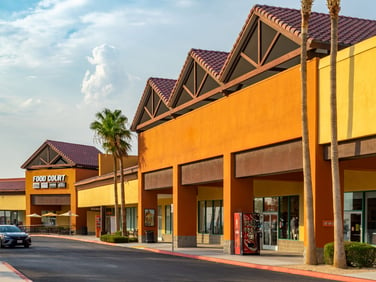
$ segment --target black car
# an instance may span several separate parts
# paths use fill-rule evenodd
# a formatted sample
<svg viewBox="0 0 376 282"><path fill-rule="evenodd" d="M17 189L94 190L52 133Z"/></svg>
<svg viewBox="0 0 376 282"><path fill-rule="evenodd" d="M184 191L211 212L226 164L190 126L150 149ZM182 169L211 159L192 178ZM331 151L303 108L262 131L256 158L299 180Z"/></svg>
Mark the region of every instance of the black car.
<svg viewBox="0 0 376 282"><path fill-rule="evenodd" d="M0 247L3 248L7 246L12 247L14 247L18 245L21 245L27 248L31 245L31 239L29 235L21 230L20 228L14 225L0 225Z"/></svg>

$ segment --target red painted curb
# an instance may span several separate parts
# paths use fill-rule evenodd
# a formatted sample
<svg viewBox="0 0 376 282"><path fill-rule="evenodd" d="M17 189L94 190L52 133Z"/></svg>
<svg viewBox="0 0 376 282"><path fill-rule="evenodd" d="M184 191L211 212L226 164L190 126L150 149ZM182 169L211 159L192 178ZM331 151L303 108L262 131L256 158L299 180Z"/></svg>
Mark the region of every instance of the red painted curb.
<svg viewBox="0 0 376 282"><path fill-rule="evenodd" d="M31 282L33 281L29 279L16 269L12 266L6 262L2 262L6 267L16 274L22 279L25 281L30 282Z"/></svg>

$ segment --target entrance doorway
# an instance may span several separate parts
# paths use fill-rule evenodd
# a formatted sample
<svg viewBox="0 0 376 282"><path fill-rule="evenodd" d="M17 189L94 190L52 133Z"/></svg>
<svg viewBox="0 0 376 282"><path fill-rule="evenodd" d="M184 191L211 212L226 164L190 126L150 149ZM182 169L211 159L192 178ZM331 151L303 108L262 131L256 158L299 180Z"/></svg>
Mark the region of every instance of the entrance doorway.
<svg viewBox="0 0 376 282"><path fill-rule="evenodd" d="M362 242L362 213L360 212L345 212L344 215L344 240L347 241Z"/></svg>
<svg viewBox="0 0 376 282"><path fill-rule="evenodd" d="M273 250L277 250L277 240L278 228L277 230L278 224L278 213L263 213L261 217L262 231L262 248L265 249Z"/></svg>

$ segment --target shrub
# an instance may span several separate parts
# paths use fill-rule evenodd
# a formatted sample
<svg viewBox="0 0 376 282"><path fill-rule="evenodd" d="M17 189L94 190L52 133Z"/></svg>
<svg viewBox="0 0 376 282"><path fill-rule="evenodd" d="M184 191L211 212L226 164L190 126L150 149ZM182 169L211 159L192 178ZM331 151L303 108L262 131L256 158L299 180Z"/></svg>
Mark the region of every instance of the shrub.
<svg viewBox="0 0 376 282"><path fill-rule="evenodd" d="M357 242L345 242L344 249L345 247L346 262L348 266L359 267L373 267L376 263L376 248L369 244ZM326 264L333 265L334 246L333 242L324 245L324 260Z"/></svg>
<svg viewBox="0 0 376 282"><path fill-rule="evenodd" d="M127 243L129 242L129 238L126 236L122 236L114 234L105 234L100 236L100 240L105 242L114 243Z"/></svg>
<svg viewBox="0 0 376 282"><path fill-rule="evenodd" d="M334 244L332 241L331 243L327 243L324 247L324 260L325 264L332 265L333 265L334 248Z"/></svg>
<svg viewBox="0 0 376 282"><path fill-rule="evenodd" d="M345 244L345 248L347 265L355 267L373 267L376 262L376 248L371 245L363 243L356 242L352 242L348 244Z"/></svg>
<svg viewBox="0 0 376 282"><path fill-rule="evenodd" d="M138 238L136 237L129 237L128 240L129 243L136 242L138 242Z"/></svg>

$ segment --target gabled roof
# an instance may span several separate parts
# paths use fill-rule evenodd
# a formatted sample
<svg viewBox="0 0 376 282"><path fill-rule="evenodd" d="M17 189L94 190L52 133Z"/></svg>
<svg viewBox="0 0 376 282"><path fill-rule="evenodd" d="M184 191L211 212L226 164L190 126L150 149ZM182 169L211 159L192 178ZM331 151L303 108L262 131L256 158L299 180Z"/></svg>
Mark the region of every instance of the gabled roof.
<svg viewBox="0 0 376 282"><path fill-rule="evenodd" d="M207 92L221 85L219 78L219 74L227 58L228 54L227 52L209 50L195 49L191 49L188 54L185 62L171 95L168 105L173 108L183 104L203 94L202 92ZM183 96L182 92L185 92L185 97L181 97ZM210 80L212 81L208 81L208 75ZM209 82L211 86L208 86Z"/></svg>
<svg viewBox="0 0 376 282"><path fill-rule="evenodd" d="M221 84L218 79L220 71L228 55L227 52L196 49L191 49L188 54L187 58L178 80L159 78L149 78L147 82L132 124L131 129L135 131L138 124L143 124L147 125L156 122L162 122L171 119L173 116L167 113L171 110L171 106L176 106L177 101L181 96L180 92L186 80L190 80L191 85L186 87L186 97L183 98L183 103L192 99L203 91L216 87Z"/></svg>
<svg viewBox="0 0 376 282"><path fill-rule="evenodd" d="M39 169L43 168L66 167L78 167L92 169L98 169L98 154L101 153L97 148L93 146L70 143L50 140L46 140L37 150L20 168L27 169Z"/></svg>
<svg viewBox="0 0 376 282"><path fill-rule="evenodd" d="M371 37L376 34L376 21L374 20L365 19L343 16L340 15L338 25L338 45L352 45ZM255 13L266 18L274 22L284 29L299 36L301 32L301 14L300 10L287 8L275 7L264 5L256 5L253 9ZM310 40L322 43L330 43L330 17L328 13L322 13L312 12L310 18L308 36Z"/></svg>
<svg viewBox="0 0 376 282"><path fill-rule="evenodd" d="M0 179L0 193L3 193L8 192L6 193L13 192L25 192L25 178L10 178L8 179Z"/></svg>
<svg viewBox="0 0 376 282"><path fill-rule="evenodd" d="M300 63L301 25L301 13L299 9L282 8L265 5L254 5L230 53L195 49L191 49L183 66L180 75L173 88L167 103L170 110L159 115L153 115L147 122L139 117L145 106L145 91L142 98L132 125L131 129L135 131L145 130L178 115L184 114L198 107L232 93ZM308 35L308 44L309 58L316 57L321 57L329 54L330 46L330 14L311 12ZM376 35L376 21L351 17L339 16L338 48L341 49L359 42ZM211 78L211 83L205 82L207 76Z"/></svg>
<svg viewBox="0 0 376 282"><path fill-rule="evenodd" d="M167 104L170 97L170 95L174 86L176 82L177 81L173 79L157 78L150 78L149 80L150 84L155 90L159 95L162 100L163 100L165 104Z"/></svg>
<svg viewBox="0 0 376 282"><path fill-rule="evenodd" d="M144 91L131 126L131 130L135 130L137 124L141 123L146 122L155 118L155 116L160 115L170 110L167 104L175 84L176 80L172 79L158 78L149 78L144 89Z"/></svg>
<svg viewBox="0 0 376 282"><path fill-rule="evenodd" d="M218 79L219 78L219 74L229 54L228 52L218 51L209 50L195 49L191 49L190 54L193 58L208 70L214 77Z"/></svg>
<svg viewBox="0 0 376 282"><path fill-rule="evenodd" d="M254 29L260 29L260 22L271 28L277 32L276 37L263 44L270 44L271 49L278 39L279 34L291 41L290 53L290 57L294 56L296 57L300 55L301 33L301 13L299 9L295 9L267 6L269 5L255 5L252 9L233 47L231 52L220 73L220 79L225 82L231 79L230 73L238 59L239 54L244 51L245 43L250 40L249 37L254 32L261 32ZM343 16L339 16L338 43L338 48L341 49L359 42L376 35L376 21ZM312 12L309 20L308 41L308 50L321 49L327 50L326 54L329 54L330 46L330 18L329 14L323 13Z"/></svg>

